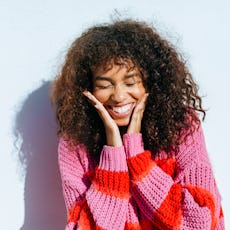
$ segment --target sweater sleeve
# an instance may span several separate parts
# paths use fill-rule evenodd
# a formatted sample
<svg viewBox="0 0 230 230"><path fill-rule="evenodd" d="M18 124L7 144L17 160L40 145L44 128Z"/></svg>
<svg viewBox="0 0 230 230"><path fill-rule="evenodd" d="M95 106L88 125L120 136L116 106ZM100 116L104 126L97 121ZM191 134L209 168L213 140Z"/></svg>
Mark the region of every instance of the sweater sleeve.
<svg viewBox="0 0 230 230"><path fill-rule="evenodd" d="M200 128L189 136L185 142L180 145L178 154L176 158L167 159L165 166L160 165L157 161L152 160L151 153L144 150L141 134L124 134L123 140L127 157L128 166L132 183L131 193L141 211L154 226L160 229L224 229L223 219L223 215L220 203L220 196L214 178L207 154L203 136L202 129Z"/></svg>
<svg viewBox="0 0 230 230"><path fill-rule="evenodd" d="M59 164L62 182L64 198L66 205L68 217L66 228L66 230L81 229L124 229L126 212L128 206L129 186L129 178L128 171L124 149L124 147L116 147L104 146L101 153L99 165L95 168L84 147L80 146L70 149L67 141L61 138L59 144Z"/></svg>

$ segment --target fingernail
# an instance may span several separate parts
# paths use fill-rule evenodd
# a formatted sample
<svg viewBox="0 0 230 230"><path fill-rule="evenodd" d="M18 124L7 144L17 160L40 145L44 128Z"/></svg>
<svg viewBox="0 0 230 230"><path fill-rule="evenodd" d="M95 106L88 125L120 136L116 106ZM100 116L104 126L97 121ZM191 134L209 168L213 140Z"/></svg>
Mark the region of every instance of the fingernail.
<svg viewBox="0 0 230 230"><path fill-rule="evenodd" d="M149 93L146 93L145 95L145 99L147 99L149 95Z"/></svg>
<svg viewBox="0 0 230 230"><path fill-rule="evenodd" d="M84 93L83 94L86 96L88 95L88 91L86 90L82 92Z"/></svg>

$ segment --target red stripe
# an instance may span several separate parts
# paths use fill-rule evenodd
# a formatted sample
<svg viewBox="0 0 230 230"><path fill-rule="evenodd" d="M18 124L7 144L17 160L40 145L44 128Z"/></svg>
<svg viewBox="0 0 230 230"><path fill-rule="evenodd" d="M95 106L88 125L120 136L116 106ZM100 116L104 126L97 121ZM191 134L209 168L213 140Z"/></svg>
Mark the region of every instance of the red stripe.
<svg viewBox="0 0 230 230"><path fill-rule="evenodd" d="M141 228L140 223L137 223L127 222L126 221L124 230L141 230Z"/></svg>
<svg viewBox="0 0 230 230"><path fill-rule="evenodd" d="M221 206L220 208L220 213L219 218L222 219L220 218L224 217L223 210Z"/></svg>
<svg viewBox="0 0 230 230"><path fill-rule="evenodd" d="M174 158L167 158L169 159L165 159L157 160L156 163L162 170L173 178L175 177L175 175L176 169L175 171L176 165L176 159Z"/></svg>
<svg viewBox="0 0 230 230"><path fill-rule="evenodd" d="M137 182L141 180L146 176L147 176L150 171L156 164L151 158L151 153L150 151L146 151L144 152L139 154L135 156L128 159L127 162L129 169L129 171L131 175L131 179L135 182Z"/></svg>
<svg viewBox="0 0 230 230"><path fill-rule="evenodd" d="M69 210L68 215L68 219L67 223L73 222L74 223L78 224L83 229L95 229L95 225L96 227L94 220L87 203L85 199L77 203Z"/></svg>
<svg viewBox="0 0 230 230"><path fill-rule="evenodd" d="M97 168L96 170L95 177L93 181L93 184L96 189L105 194L113 196L120 198L128 198L129 196L129 177L128 172L115 172L99 169Z"/></svg>
<svg viewBox="0 0 230 230"><path fill-rule="evenodd" d="M182 193L182 189L181 185L177 184L174 184L171 188L166 198L161 205L154 215L153 224L160 229L165 229L163 230L172 229L176 229L174 230L180 229L181 221L181 205Z"/></svg>
<svg viewBox="0 0 230 230"><path fill-rule="evenodd" d="M76 222L79 218L80 212L83 205L84 207L86 200L81 200L83 201L78 202L72 206L68 212L68 218L67 223L73 222L76 223Z"/></svg>

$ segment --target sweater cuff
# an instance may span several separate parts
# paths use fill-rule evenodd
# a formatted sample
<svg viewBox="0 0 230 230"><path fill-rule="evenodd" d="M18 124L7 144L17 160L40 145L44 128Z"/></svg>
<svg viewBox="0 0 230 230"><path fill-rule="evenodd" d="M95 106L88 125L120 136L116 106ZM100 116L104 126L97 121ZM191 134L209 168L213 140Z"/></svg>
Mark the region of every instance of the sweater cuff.
<svg viewBox="0 0 230 230"><path fill-rule="evenodd" d="M124 146L114 147L105 145L102 150L100 158L99 168L104 170L120 172L121 171L128 171Z"/></svg>
<svg viewBox="0 0 230 230"><path fill-rule="evenodd" d="M127 133L123 135L123 142L126 154L126 157L129 158L135 156L140 153L144 152L144 146L142 138L142 134L140 133L135 133L129 134Z"/></svg>

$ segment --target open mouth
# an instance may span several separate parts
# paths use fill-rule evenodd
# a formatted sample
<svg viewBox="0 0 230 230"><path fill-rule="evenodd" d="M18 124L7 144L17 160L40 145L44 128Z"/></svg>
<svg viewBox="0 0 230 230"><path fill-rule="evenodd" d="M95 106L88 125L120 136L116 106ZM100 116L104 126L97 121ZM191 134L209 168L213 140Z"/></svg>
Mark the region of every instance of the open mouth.
<svg viewBox="0 0 230 230"><path fill-rule="evenodd" d="M113 118L120 118L128 116L131 114L134 107L134 103L128 103L130 104L126 104L122 106L108 106L107 109L110 114Z"/></svg>

